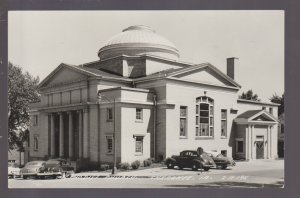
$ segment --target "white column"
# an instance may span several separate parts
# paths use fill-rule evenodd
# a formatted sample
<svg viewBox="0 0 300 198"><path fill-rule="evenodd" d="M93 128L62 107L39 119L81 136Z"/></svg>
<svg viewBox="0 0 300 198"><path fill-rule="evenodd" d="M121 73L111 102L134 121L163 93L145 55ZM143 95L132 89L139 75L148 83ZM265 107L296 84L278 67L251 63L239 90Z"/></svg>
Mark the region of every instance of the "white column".
<svg viewBox="0 0 300 198"><path fill-rule="evenodd" d="M244 143L246 143L245 148L246 149L245 154L246 156L245 157L247 161L249 158L249 125L247 125L246 130L245 138L246 142Z"/></svg>
<svg viewBox="0 0 300 198"><path fill-rule="evenodd" d="M64 157L64 125L63 118L63 114L61 111L59 115L60 119L59 135L59 155L60 157Z"/></svg>
<svg viewBox="0 0 300 198"><path fill-rule="evenodd" d="M272 126L268 126L270 127L269 130L270 144L269 145L270 159L272 159Z"/></svg>
<svg viewBox="0 0 300 198"><path fill-rule="evenodd" d="M88 137L89 133L88 132L89 124L88 113L88 109L84 109L83 112L83 156L84 158L88 158Z"/></svg>
<svg viewBox="0 0 300 198"><path fill-rule="evenodd" d="M68 141L69 145L68 143L69 149L68 149L69 151L69 155L68 153L69 158L73 158L74 157L73 144L74 137L73 130L73 121L72 112L70 111L68 112L69 122L69 134L68 132L69 138L69 143Z"/></svg>
<svg viewBox="0 0 300 198"><path fill-rule="evenodd" d="M51 141L50 139L51 148L50 146L51 157L54 157L55 155L55 130L54 126L55 128L54 119L54 115L53 113L50 115L51 117L50 121L51 119L50 130L51 130L50 133L51 133L50 135Z"/></svg>
<svg viewBox="0 0 300 198"><path fill-rule="evenodd" d="M254 126L253 124L251 127L251 139L250 143L251 155L251 159L253 159L253 151L254 147L253 140L253 132L254 128L253 130Z"/></svg>
<svg viewBox="0 0 300 198"><path fill-rule="evenodd" d="M82 128L83 130L82 121L82 112L80 109L78 112L79 125L78 132L78 148L79 148L78 152L79 158L82 158Z"/></svg>

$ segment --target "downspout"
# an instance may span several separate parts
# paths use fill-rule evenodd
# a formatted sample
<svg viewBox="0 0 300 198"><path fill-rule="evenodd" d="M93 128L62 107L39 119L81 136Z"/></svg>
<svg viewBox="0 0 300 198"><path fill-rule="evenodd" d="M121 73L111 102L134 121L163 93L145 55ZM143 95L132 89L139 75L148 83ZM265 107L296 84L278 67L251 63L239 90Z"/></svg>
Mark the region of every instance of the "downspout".
<svg viewBox="0 0 300 198"><path fill-rule="evenodd" d="M156 121L157 117L156 119L157 105L156 96L154 93L153 98L153 102L154 106L153 111L153 154L155 160L156 158Z"/></svg>

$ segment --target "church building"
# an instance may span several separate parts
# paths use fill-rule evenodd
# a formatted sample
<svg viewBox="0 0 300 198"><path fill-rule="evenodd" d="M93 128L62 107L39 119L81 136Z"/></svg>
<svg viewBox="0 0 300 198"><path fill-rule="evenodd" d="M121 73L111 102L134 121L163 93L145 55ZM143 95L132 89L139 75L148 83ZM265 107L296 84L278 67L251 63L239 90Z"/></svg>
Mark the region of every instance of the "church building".
<svg viewBox="0 0 300 198"><path fill-rule="evenodd" d="M30 127L30 160L64 157L76 162L83 160L94 163L109 163L113 161L115 151L117 162L130 162L152 158L162 160L173 155L177 155L181 150L190 149L196 150L199 146L208 151L216 151L230 157L249 160L260 159L272 159L277 158L277 137L278 126L277 113L278 105L273 103L239 99L238 92L242 87L235 80L234 58L227 58L227 74L223 73L218 67L208 63L195 64L179 61L179 52L175 45L147 26L131 26L111 38L98 52L99 60L79 65L73 65L62 63L40 83L39 90L41 97L39 102L31 104L30 109L32 123Z"/></svg>

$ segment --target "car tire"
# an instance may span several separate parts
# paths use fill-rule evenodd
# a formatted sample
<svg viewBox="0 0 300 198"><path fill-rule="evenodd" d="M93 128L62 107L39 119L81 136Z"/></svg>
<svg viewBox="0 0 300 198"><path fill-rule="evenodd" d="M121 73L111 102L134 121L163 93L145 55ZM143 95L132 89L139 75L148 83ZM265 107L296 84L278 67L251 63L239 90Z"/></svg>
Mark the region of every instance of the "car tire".
<svg viewBox="0 0 300 198"><path fill-rule="evenodd" d="M195 162L192 166L192 170L195 171L197 171L199 169L199 165L196 163Z"/></svg>
<svg viewBox="0 0 300 198"><path fill-rule="evenodd" d="M182 167L181 165L177 167L181 170L183 169L183 166Z"/></svg>
<svg viewBox="0 0 300 198"><path fill-rule="evenodd" d="M23 174L22 178L25 179L29 178L27 177L29 176L24 176Z"/></svg>
<svg viewBox="0 0 300 198"><path fill-rule="evenodd" d="M202 168L205 170L203 171L207 171L211 168L207 167Z"/></svg>
<svg viewBox="0 0 300 198"><path fill-rule="evenodd" d="M174 167L174 166L173 162L168 162L167 165L168 170L169 169L173 169Z"/></svg>
<svg viewBox="0 0 300 198"><path fill-rule="evenodd" d="M74 171L69 171L71 172L66 173L66 178L70 178L75 174Z"/></svg>
<svg viewBox="0 0 300 198"><path fill-rule="evenodd" d="M227 168L227 165L221 165L223 166L220 168L225 169Z"/></svg>

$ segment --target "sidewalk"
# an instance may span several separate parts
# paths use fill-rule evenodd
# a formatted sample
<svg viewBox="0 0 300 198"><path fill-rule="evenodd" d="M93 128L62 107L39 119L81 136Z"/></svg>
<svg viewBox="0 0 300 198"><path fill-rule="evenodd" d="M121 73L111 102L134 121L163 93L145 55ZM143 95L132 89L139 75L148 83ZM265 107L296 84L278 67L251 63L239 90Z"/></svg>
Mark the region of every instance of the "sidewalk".
<svg viewBox="0 0 300 198"><path fill-rule="evenodd" d="M251 171L274 170L284 169L284 160L254 160L251 161L236 162L236 166L232 167L228 167L226 170L218 169L211 169L207 172L199 170L200 171L193 171L189 169L178 170L177 168L173 169L169 169L165 167L153 168L139 170L123 171L117 171L114 177L120 176L125 177L139 177L144 178L153 177L176 176L193 176L205 174L214 175L224 174L231 173L237 173ZM112 176L110 172L82 172L75 175L77 177L85 176L96 177L108 177Z"/></svg>

